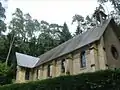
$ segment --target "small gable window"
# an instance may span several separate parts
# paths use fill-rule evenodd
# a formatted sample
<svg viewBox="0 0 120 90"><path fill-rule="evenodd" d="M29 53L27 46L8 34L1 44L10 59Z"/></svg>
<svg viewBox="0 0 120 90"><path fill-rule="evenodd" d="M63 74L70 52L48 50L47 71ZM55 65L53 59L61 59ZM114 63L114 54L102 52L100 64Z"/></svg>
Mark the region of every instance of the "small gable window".
<svg viewBox="0 0 120 90"><path fill-rule="evenodd" d="M82 51L80 57L81 64L81 68L86 67L86 55L85 51Z"/></svg>
<svg viewBox="0 0 120 90"><path fill-rule="evenodd" d="M61 73L65 73L65 60L64 58L61 62Z"/></svg>
<svg viewBox="0 0 120 90"><path fill-rule="evenodd" d="M111 51L112 55L115 59L118 59L119 55L117 49L112 45L111 47Z"/></svg>
<svg viewBox="0 0 120 90"><path fill-rule="evenodd" d="M28 68L26 68L25 76L25 80L29 80L30 74L30 69Z"/></svg>

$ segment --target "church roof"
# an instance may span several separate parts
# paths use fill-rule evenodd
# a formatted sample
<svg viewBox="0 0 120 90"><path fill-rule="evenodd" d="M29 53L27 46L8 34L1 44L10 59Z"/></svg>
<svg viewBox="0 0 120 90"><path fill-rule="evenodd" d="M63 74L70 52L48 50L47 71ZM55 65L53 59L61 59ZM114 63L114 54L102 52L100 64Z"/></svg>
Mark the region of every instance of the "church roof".
<svg viewBox="0 0 120 90"><path fill-rule="evenodd" d="M104 22L102 26L95 27L89 30L88 30L82 34L80 35L78 35L71 39L58 46L43 54L39 56L39 58L32 57L32 56L25 55L18 53L16 53L18 61L17 59L17 61L19 66L29 67L31 68L36 67L42 64L55 59L59 57L69 53L82 47L89 44L94 42L100 39L101 35L102 36L108 25L111 21L113 19L109 19L105 21Z"/></svg>
<svg viewBox="0 0 120 90"><path fill-rule="evenodd" d="M31 56L19 53L16 52L17 63L18 65L23 67L34 68L37 63L39 60L40 59L32 56Z"/></svg>
<svg viewBox="0 0 120 90"><path fill-rule="evenodd" d="M84 46L96 41L100 39L100 38L103 34L106 29L106 28L110 22L112 20L110 19L109 19L105 21L104 22L102 26L95 27L89 30L88 30L82 34L80 35L78 35L71 39L56 47L45 53L38 57L40 58L40 59L36 65L36 66L40 66L39 65L54 59L66 54L78 49Z"/></svg>

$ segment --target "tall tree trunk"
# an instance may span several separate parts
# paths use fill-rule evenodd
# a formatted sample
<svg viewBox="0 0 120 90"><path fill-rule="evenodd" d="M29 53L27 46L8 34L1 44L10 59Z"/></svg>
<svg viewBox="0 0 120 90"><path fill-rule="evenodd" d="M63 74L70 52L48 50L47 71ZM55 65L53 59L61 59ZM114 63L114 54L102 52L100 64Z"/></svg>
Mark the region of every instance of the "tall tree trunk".
<svg viewBox="0 0 120 90"><path fill-rule="evenodd" d="M10 55L11 50L15 39L15 36L13 36L13 38L9 48L8 54L6 60L6 65L7 67L9 57Z"/></svg>

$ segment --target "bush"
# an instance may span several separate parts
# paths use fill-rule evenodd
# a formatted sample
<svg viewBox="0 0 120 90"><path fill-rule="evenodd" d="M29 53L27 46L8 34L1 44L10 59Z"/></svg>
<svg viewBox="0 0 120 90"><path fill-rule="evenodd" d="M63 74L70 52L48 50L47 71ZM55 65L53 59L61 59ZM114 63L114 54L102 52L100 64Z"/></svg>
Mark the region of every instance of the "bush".
<svg viewBox="0 0 120 90"><path fill-rule="evenodd" d="M120 71L118 70L113 70L115 71L110 70L106 70L104 71L98 71L98 72L82 74L73 76L63 76L51 79L47 79L45 80L32 82L19 84L14 84L2 86L1 85L0 90L120 90Z"/></svg>
<svg viewBox="0 0 120 90"><path fill-rule="evenodd" d="M8 66L7 67L5 63L0 62L0 76L4 76L8 75L10 68Z"/></svg>
<svg viewBox="0 0 120 90"><path fill-rule="evenodd" d="M6 66L5 63L0 62L0 85L8 84L11 83L12 78L10 76L11 71L10 73L10 67Z"/></svg>

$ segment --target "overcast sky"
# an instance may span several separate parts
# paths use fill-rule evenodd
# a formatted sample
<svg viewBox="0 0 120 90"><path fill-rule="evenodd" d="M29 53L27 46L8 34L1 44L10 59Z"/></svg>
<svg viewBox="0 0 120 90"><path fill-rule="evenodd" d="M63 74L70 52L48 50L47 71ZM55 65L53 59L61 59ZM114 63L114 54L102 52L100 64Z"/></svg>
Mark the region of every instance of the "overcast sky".
<svg viewBox="0 0 120 90"><path fill-rule="evenodd" d="M18 8L20 8L23 12L24 13L30 13L30 15L34 18L40 20L38 21L44 20L50 23L56 23L61 25L65 22L67 23L71 32L74 32L75 26L73 25L71 25L72 17L73 16L76 14L79 14L83 16L89 15L93 13L97 5L98 5L97 0L8 0L8 7L6 15L7 15L7 23L11 20L11 16L14 11L15 13L15 9Z"/></svg>

